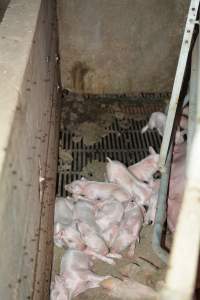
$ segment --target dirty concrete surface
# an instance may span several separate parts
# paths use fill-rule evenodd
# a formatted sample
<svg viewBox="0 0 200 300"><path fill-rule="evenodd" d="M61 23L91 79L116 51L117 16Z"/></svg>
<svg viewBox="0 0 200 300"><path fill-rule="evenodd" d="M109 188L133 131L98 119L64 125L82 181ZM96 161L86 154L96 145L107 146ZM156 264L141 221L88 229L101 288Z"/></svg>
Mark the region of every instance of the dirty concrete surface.
<svg viewBox="0 0 200 300"><path fill-rule="evenodd" d="M109 127L115 118L117 118L121 127L125 128L130 127L127 120L130 106L137 107L132 114L134 120L144 120L149 115L149 111L145 111L143 107L148 99L148 95L143 98L138 94L124 97L123 101L107 96L103 97L90 95L84 96L78 95L75 93L69 93L69 96L65 95L63 99L63 107L61 117L61 129L66 128L73 133L73 142L79 142L83 137L83 143L86 145L91 145L97 142L110 131ZM161 110L169 102L169 93L165 93L161 94L155 94L155 101L151 100L146 104L150 105L159 105ZM157 95L160 95L157 99Z"/></svg>
<svg viewBox="0 0 200 300"><path fill-rule="evenodd" d="M83 168L81 172L81 176L84 177L89 180L104 181L105 181L105 174L106 162L100 162L97 160L93 160L93 161L89 163Z"/></svg>
<svg viewBox="0 0 200 300"><path fill-rule="evenodd" d="M81 139L86 146L90 145L97 142L107 131L107 130L115 117L121 122L121 126L125 128L128 126L126 116L126 110L125 108L131 105L130 101L124 102L123 105L123 110L120 102L108 100L96 101L92 103L92 99L85 99L84 97L71 94L70 96L65 96L63 99L63 106L61 122L61 128L66 128L74 133L74 142ZM164 279L165 271L165 266L153 252L151 244L153 228L152 226L144 226L140 235L140 243L137 243L134 259L127 259L126 250L123 254L123 259L115 260L117 265L113 266L96 260L93 269L95 273L102 275L108 275L108 274L121 279L129 277L131 279L150 286L156 290L158 283ZM99 161L95 159L85 165L80 172L80 175L90 180L105 181L105 168L106 162ZM81 300L90 300L94 299L103 300L116 299L106 294L107 293L101 286L100 288L90 289L75 298ZM54 257L52 274L52 278L54 278L55 274L59 274L60 264L61 258L65 250L54 246ZM71 151L60 150L59 158L65 161L65 163L69 168L73 160ZM144 119L146 115L134 112L134 118L139 119ZM170 238L168 238L168 249L171 243ZM163 103L168 99L163 97ZM84 124L91 124L85 127Z"/></svg>
<svg viewBox="0 0 200 300"><path fill-rule="evenodd" d="M59 27L61 66L61 75L63 87L76 91L80 91L94 93L116 93L120 94L126 92L165 92L171 90L184 30L187 15L189 6L189 0L150 0L146 1L130 0L84 0L86 1L78 0L58 0L58 19Z"/></svg>

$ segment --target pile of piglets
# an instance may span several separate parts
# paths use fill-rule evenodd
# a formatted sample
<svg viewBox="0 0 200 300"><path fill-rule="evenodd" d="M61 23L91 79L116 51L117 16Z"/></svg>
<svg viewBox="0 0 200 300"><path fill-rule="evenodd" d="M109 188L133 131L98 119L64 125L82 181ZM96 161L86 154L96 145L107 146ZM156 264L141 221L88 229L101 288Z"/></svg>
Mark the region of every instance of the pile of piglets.
<svg viewBox="0 0 200 300"><path fill-rule="evenodd" d="M98 259L109 264L115 264L114 259L121 259L123 250L128 249L127 254L129 258L133 258L136 244L139 239L140 232L143 224L153 224L155 220L155 216L160 183L158 165L159 156L152 147L149 147L149 155L139 162L127 168L123 163L107 158L105 182L88 181L85 177L75 181L65 186L66 191L71 195L65 198L60 197L56 199L55 207L54 226L54 242L56 246L66 248L65 254L62 258L60 270L60 275L56 276L51 288L51 300L68 300L78 295L87 289L100 286L101 282L109 279L109 283L114 279L110 276L100 276L94 273L91 268L95 259ZM187 120L188 108L184 107L176 134L169 187L168 206L168 224L170 231L174 231L184 189L184 185L185 179L184 175L186 146L185 137L187 133ZM142 130L142 135L146 130L156 128L161 136L163 134L166 120L166 116L162 113L156 112L151 115L148 123ZM115 284L109 284L109 289L115 287Z"/></svg>

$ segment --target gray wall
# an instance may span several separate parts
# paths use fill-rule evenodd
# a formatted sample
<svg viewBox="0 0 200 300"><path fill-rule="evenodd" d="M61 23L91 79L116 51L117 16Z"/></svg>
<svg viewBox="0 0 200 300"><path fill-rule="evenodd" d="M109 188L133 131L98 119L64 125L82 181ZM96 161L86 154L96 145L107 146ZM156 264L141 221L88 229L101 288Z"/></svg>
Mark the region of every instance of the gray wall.
<svg viewBox="0 0 200 300"><path fill-rule="evenodd" d="M0 0L0 23L3 17L7 7L10 1L11 0Z"/></svg>
<svg viewBox="0 0 200 300"><path fill-rule="evenodd" d="M0 147L0 239L1 243L0 260L0 295L1 300L28 299L48 299L52 257L53 221L57 163L59 98L57 94L58 70L56 62L57 42L57 36L55 18L56 7L53 0L12 0L0 26L0 72L1 76L0 87L0 126L1 130ZM42 183L41 178L45 179Z"/></svg>
<svg viewBox="0 0 200 300"><path fill-rule="evenodd" d="M141 91L146 92L167 91L171 90L174 76L187 13L189 0L149 0L147 1L135 0L58 0L58 9L60 41L61 68L62 82L65 88L94 93L113 93L136 92Z"/></svg>

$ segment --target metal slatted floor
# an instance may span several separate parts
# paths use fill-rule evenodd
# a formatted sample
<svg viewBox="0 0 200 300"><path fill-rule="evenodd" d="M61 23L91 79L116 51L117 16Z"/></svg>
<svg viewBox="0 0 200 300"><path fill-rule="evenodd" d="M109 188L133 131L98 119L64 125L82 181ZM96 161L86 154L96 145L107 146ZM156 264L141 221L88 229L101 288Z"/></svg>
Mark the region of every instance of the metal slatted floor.
<svg viewBox="0 0 200 300"><path fill-rule="evenodd" d="M60 143L64 151L70 151L73 159L72 161L70 170L62 171L58 171L57 178L57 196L65 196L64 185L81 177L81 171L86 165L94 160L101 162L105 162L107 156L113 159L121 161L126 165L129 165L139 161L149 154L148 147L151 146L158 152L161 144L161 138L156 131L149 131L142 135L141 132L142 127L146 124L151 113L155 111L163 111L164 107L164 102L160 101L148 102L138 106L138 102L131 102L128 104L120 104L119 106L124 115L123 121L126 121L126 126L121 126L120 120L114 117L113 117L114 111L111 104L105 104L105 111L110 113L113 120L112 124L107 128L108 130L107 135L102 137L100 141L92 145L84 145L82 138L78 143L73 141L74 134L64 126L60 133ZM137 118L138 114L140 115L139 121Z"/></svg>

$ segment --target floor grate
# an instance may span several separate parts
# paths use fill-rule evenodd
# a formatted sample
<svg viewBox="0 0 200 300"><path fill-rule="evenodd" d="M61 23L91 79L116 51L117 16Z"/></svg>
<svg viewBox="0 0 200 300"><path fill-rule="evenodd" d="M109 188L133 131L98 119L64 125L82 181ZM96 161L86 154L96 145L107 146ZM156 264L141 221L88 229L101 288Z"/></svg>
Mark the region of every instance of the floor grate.
<svg viewBox="0 0 200 300"><path fill-rule="evenodd" d="M80 178L81 176L80 172L86 165L94 160L101 162L105 162L107 156L113 159L118 160L127 165L133 164L148 155L148 147L151 146L158 152L161 144L161 138L156 131L149 131L142 135L140 131L141 129L146 123L150 114L155 111L161 111L164 109L164 105L161 101L156 103L148 103L139 107L131 103L130 105L125 105L121 104L118 108L126 115L123 120L127 126L122 126L120 120L113 116L113 121L108 128L107 135L102 137L100 141L92 145L84 145L82 138L79 142L73 142L74 133L64 127L60 132L60 143L64 151L70 151L73 159L71 163L70 169L65 171L59 170L57 176L57 196L65 196L64 184ZM105 107L106 112L109 112L112 116L113 112L112 105L106 104ZM138 114L140 114L139 120L138 118Z"/></svg>

